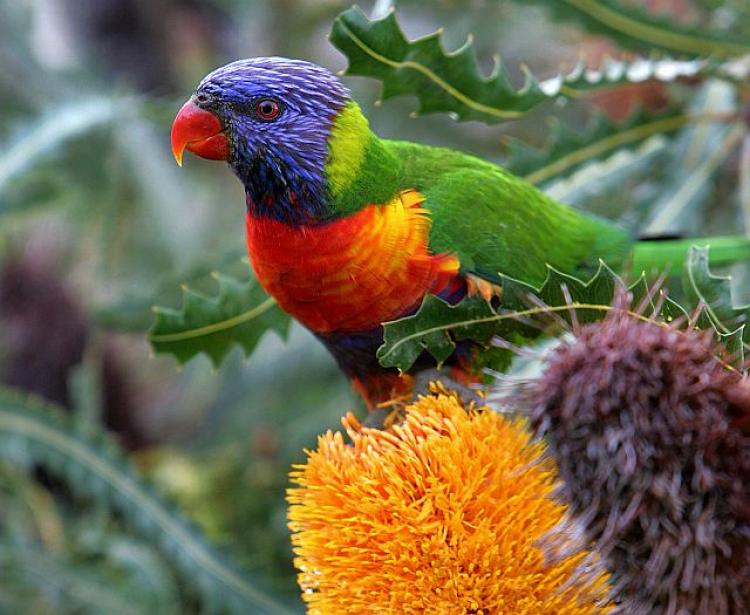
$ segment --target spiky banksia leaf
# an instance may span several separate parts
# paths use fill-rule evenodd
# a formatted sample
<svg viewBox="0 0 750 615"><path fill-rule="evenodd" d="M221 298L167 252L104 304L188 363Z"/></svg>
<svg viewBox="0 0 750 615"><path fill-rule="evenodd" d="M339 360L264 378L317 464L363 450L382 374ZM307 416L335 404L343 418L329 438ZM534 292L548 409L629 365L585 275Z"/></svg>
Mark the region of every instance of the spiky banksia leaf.
<svg viewBox="0 0 750 615"><path fill-rule="evenodd" d="M274 299L268 296L254 278L242 282L225 274L214 273L220 289L217 296L210 297L187 288L183 288L183 303L180 310L159 307L155 309L155 321L149 333L149 340L156 352L172 354L181 364L204 352L216 367L224 358L235 345L241 346L246 354L250 355L266 331L273 330L285 338L291 318L279 308Z"/></svg>
<svg viewBox="0 0 750 615"><path fill-rule="evenodd" d="M713 613L737 614L750 612L750 422L750 385L717 357L721 350L708 332L680 330L662 323L643 322L630 316L613 315L601 322L583 327L572 342L561 344L548 355L545 374L516 391L514 405L529 412L532 425L546 436L562 477L561 494L612 572L617 597L625 613Z"/></svg>
<svg viewBox="0 0 750 615"><path fill-rule="evenodd" d="M731 277L717 275L711 272L709 264L709 249L705 247L693 247L689 252L684 283L686 293L696 305L704 304L707 317L715 328L720 332L725 333L742 327L741 333L744 339L750 338L750 331L747 327L747 320L750 313L750 305L734 306Z"/></svg>
<svg viewBox="0 0 750 615"><path fill-rule="evenodd" d="M479 71L475 47L471 38L455 52L446 52L442 46L439 31L413 41L407 40L393 11L381 19L371 20L356 6L339 14L334 23L330 40L348 58L347 74L372 77L381 80L383 99L407 94L417 96L420 114L439 112L454 113L459 120L475 120L492 123L517 119L541 103L561 97L572 97L589 94L619 85L649 81L670 82L685 78L696 79L711 75L727 76L725 69L713 60L701 59L684 61L667 58L660 59L640 58L633 61L610 60L600 69L591 69L580 63L569 73L541 81L525 69L525 82L519 90L514 86L508 72L498 60L490 77L485 77Z"/></svg>
<svg viewBox="0 0 750 615"><path fill-rule="evenodd" d="M523 318L529 312L539 312L543 308L531 307L529 297L534 296L543 304L553 309L563 306L566 312L569 299L575 302L580 319L585 323L602 317L607 312L616 289L625 287L625 282L601 261L596 273L584 281L548 266L547 276L541 287L537 288L513 278L502 276L502 301L498 312L480 297L467 297L454 306L432 295L427 295L418 311L412 315L395 321L384 323L384 342L376 353L381 365L408 371L423 351L428 351L440 365L455 349L455 341L468 340L488 346L493 335L509 339L533 338L539 335L540 330L528 326ZM646 289L644 278L638 278L628 289L640 297Z"/></svg>

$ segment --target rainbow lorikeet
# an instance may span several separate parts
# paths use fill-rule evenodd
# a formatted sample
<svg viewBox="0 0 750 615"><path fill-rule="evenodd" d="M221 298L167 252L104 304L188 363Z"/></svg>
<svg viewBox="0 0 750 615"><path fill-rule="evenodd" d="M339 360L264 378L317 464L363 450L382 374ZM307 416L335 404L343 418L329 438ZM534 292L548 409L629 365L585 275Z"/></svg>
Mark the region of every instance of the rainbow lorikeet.
<svg viewBox="0 0 750 615"><path fill-rule="evenodd" d="M204 78L175 118L171 136L174 155L180 164L185 149L205 158L227 161L246 189L246 237L251 262L260 283L285 310L314 333L324 343L370 406L408 392L412 379L379 365L375 354L382 341L382 323L414 313L428 292L454 303L468 293L478 292L489 299L498 289L500 273L538 286L545 280L547 263L560 271L581 275L593 270L600 259L615 267L661 267L684 258L685 247L667 242L661 249L635 241L628 232L606 221L557 203L533 186L496 165L458 151L377 137L343 83L326 69L304 61L273 57L241 60L219 68ZM733 260L748 253L748 240L729 237L713 241L715 260ZM469 373L468 353L457 353L453 362Z"/></svg>

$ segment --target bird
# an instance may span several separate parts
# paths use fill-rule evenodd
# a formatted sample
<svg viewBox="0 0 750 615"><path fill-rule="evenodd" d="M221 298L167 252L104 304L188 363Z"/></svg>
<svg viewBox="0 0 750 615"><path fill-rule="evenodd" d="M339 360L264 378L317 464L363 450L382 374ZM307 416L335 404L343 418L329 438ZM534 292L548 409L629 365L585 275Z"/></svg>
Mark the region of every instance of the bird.
<svg viewBox="0 0 750 615"><path fill-rule="evenodd" d="M278 305L313 333L324 344L370 408L414 393L416 368L425 367L422 360L408 373L381 366L375 354L383 341L383 323L415 313L428 293L455 304L467 295L479 295L488 301L501 301L503 275L540 287L550 267L579 277L595 271L600 259L617 270L659 268L685 258L685 242L638 241L631 233L612 222L558 202L495 163L452 149L378 137L342 80L327 69L307 61L280 57L256 57L233 62L208 73L178 112L171 129L172 153L181 167L185 150L205 159L226 161L245 188L246 247L257 279ZM750 244L745 237L718 237L711 243L714 263L750 257ZM456 378L478 379L474 365L477 350L461 343L447 362Z"/></svg>

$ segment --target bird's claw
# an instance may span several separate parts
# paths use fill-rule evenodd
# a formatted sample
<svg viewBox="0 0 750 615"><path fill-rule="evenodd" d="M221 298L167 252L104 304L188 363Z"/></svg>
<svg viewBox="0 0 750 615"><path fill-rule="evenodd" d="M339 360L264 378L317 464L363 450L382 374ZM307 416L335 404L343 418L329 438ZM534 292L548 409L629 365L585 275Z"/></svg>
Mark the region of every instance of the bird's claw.
<svg viewBox="0 0 750 615"><path fill-rule="evenodd" d="M502 286L494 284L484 279L472 274L466 274L467 291L469 297L480 295L486 302L491 302L494 297L500 298L502 295Z"/></svg>

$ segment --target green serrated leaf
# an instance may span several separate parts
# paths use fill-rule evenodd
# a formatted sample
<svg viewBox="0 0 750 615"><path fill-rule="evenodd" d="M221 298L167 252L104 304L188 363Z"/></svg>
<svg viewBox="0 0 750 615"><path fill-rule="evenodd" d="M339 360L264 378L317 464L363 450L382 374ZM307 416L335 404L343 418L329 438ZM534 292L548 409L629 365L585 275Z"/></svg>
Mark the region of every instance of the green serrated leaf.
<svg viewBox="0 0 750 615"><path fill-rule="evenodd" d="M357 6L339 14L334 23L330 38L332 43L349 58L348 74L369 76L381 79L383 99L405 94L418 95L420 113L443 112L455 112L461 120L479 120L497 122L521 117L527 111L548 98L531 77L520 91L515 89L499 62L490 78L484 79L479 74L473 42L469 41L455 52L448 54L441 48L439 31L412 42L406 39L392 10L382 19L370 21Z"/></svg>
<svg viewBox="0 0 750 615"><path fill-rule="evenodd" d="M707 116L686 114L680 111L672 111L654 115L640 108L623 122L612 121L603 114L596 114L589 126L581 133L558 121L553 124L548 141L543 150L533 148L516 139L510 141L510 153L502 166L532 183L541 184L571 174L588 163L626 148L636 147L652 137L671 133L688 124L711 119Z"/></svg>
<svg viewBox="0 0 750 615"><path fill-rule="evenodd" d="M732 340L731 345L737 345L737 339L740 335L739 350L743 347L742 341L747 335L746 326L750 312L750 305L739 306L735 307L732 299L731 276L720 276L710 272L709 259L710 246L694 246L690 249L685 266L686 274L683 279L686 295L691 298L695 305L700 306L703 312L713 328L723 337Z"/></svg>
<svg viewBox="0 0 750 615"><path fill-rule="evenodd" d="M521 316L544 312L539 308L529 307L529 295L535 296L552 309L562 306L574 305L577 319L582 323L597 319L603 315L611 302L616 287L624 285L622 280L602 262L592 279L585 282L549 267L546 280L539 289L513 278L502 276L502 309L497 313L480 297L467 297L454 307L431 295L426 296L419 310L412 316L384 324L384 342L378 351L378 359L383 366L407 371L423 351L428 351L439 364L447 359L455 348L455 340L471 340L485 346L495 334L508 339L516 335L526 338L538 335L538 331L522 322ZM629 288L636 289L644 284L640 278Z"/></svg>
<svg viewBox="0 0 750 615"><path fill-rule="evenodd" d="M746 39L734 38L726 33L715 33L707 32L704 26L691 26L679 25L666 17L656 17L650 14L643 8L615 0L531 0L547 8L554 17L575 22L593 33L608 35L623 47L646 52L658 49L692 56L708 56L724 58L738 57L750 53L750 44Z"/></svg>
<svg viewBox="0 0 750 615"><path fill-rule="evenodd" d="M23 463L29 460L64 478L74 493L93 498L102 505L115 509L162 553L182 574L185 585L198 592L206 605L214 605L220 610L242 613L288 613L287 609L262 592L237 568L204 541L199 531L171 506L166 503L136 471L116 445L106 434L89 426L85 432L58 408L7 389L0 389L0 459Z"/></svg>
<svg viewBox="0 0 750 615"><path fill-rule="evenodd" d="M595 305L610 304L617 285L625 287L623 281L608 267L600 260L598 271L587 281L583 281L573 276L558 271L548 266L548 274L544 284L534 293L547 305L553 307L565 305L569 302ZM520 292L515 292L510 301L506 300L506 309L522 309L526 302L523 290L519 288ZM591 318L596 319L596 316L587 315L584 307L583 312L579 311L579 319L584 320ZM568 297L563 289L567 289Z"/></svg>
<svg viewBox="0 0 750 615"><path fill-rule="evenodd" d="M218 365L235 344L240 345L247 355L251 353L264 333L272 329L285 338L291 318L279 308L274 299L266 294L255 279L240 281L224 274L214 274L220 287L217 297L209 297L186 288L183 289L183 304L181 309L155 308L156 318L148 337L156 352L173 354L181 364L201 353L208 355L214 365Z"/></svg>
<svg viewBox="0 0 750 615"><path fill-rule="evenodd" d="M433 295L427 295L419 309L414 315L384 324L384 343L377 351L377 358L384 367L396 367L403 371L407 371L425 349L435 358L439 365L449 357L455 349L454 339L459 339L463 336L476 340L487 341L495 331L496 313L486 302L478 298L467 299L454 306Z"/></svg>
<svg viewBox="0 0 750 615"><path fill-rule="evenodd" d="M382 98L408 94L418 97L419 113L450 112L460 120L474 120L495 123L519 118L541 103L561 96L576 97L624 84L656 80L666 82L688 77L723 74L723 68L716 61L702 60L686 61L667 59L639 59L629 62L610 60L599 70L589 69L581 63L569 74L540 82L525 68L525 84L519 90L514 87L507 72L498 59L491 75L485 78L479 72L475 47L471 38L455 52L447 52L442 48L439 31L413 41L406 40L393 10L382 19L371 20L356 6L336 17L330 37L333 44L346 55L349 62L347 74L375 77L382 82Z"/></svg>
<svg viewBox="0 0 750 615"><path fill-rule="evenodd" d="M612 303L617 287L625 289L625 282L600 260L598 271L588 280L584 281L549 267L545 282L538 289L522 281L503 276L500 310L496 311L478 297L466 298L453 307L429 294L413 316L384 324L384 342L378 351L378 359L383 366L408 371L423 351L427 351L439 364L447 359L455 348L455 341L468 339L485 346L494 335L510 340L516 337L526 340L538 336L540 331L523 322L524 317L556 313L558 317L570 322L574 319L581 324L599 320L612 310ZM708 248L692 247L686 263L687 296L693 307L688 309L662 293L657 316L665 322L679 321L703 329L712 329L734 356L736 365L742 365L744 352L750 348L747 321L750 314L750 305L737 307L732 304L730 277L716 276L709 271ZM643 274L627 287L635 306L647 300L645 305L653 311L658 308Z"/></svg>

